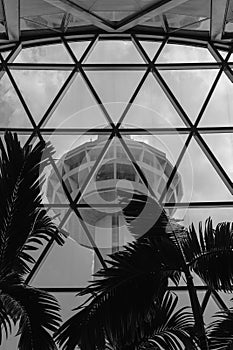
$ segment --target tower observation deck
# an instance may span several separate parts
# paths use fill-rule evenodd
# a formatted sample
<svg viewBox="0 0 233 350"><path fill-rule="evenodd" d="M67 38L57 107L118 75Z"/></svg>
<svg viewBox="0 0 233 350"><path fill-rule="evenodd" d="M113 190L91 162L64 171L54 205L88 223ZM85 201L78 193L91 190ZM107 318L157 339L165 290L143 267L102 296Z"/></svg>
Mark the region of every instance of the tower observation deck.
<svg viewBox="0 0 233 350"><path fill-rule="evenodd" d="M88 209L81 209L82 219L91 236L91 242L82 225L78 222L75 214L72 215L66 225L66 229L70 236L77 242L88 249L93 249L93 242L98 248L105 259L109 253L110 254L117 251L127 243L135 239L130 233L124 219L121 208L116 209L116 204L119 203L118 190L130 191L132 193L148 194L148 190L124 150L119 139L115 137L109 147L101 163L94 174L88 186L82 195L80 203L88 205ZM63 155L57 164L59 170L62 175L63 180L72 198L74 199L84 182L96 161L108 137L104 135L99 135L95 141L87 142L71 150ZM143 173L158 199L159 199L174 167L167 158L165 153L143 142L134 140L129 136L123 136L124 141ZM64 203L65 198L61 183L56 179L56 175L53 170L48 178L47 187L47 198L52 203ZM177 172L166 195L165 201L169 203L179 203L183 195L181 176ZM94 259L94 272L100 268L97 256ZM59 209L53 209L61 220L64 213ZM169 216L174 215L175 207L166 209ZM102 204L101 210L96 208L96 204Z"/></svg>

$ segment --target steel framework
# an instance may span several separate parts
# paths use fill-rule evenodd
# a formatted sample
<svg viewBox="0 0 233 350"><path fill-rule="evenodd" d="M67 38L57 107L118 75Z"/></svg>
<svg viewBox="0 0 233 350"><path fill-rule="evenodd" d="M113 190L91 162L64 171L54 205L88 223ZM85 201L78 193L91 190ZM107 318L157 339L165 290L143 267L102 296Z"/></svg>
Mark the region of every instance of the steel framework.
<svg viewBox="0 0 233 350"><path fill-rule="evenodd" d="M206 200L176 203L163 203L165 197L170 185L184 158L191 142L195 141L214 169L217 175L224 185L231 197L233 193L233 186L230 176L215 153L208 145L203 136L233 134L233 126L218 125L199 126L208 105L221 78L224 73L232 84L233 77L231 57L232 47L230 43L213 43L208 40L176 37L172 34L149 34L141 29L140 34L135 33L127 34L118 33L98 34L83 33L78 35L60 35L56 36L23 41L16 43L2 44L0 56L0 78L7 76L31 125L30 127L18 127L2 125L0 120L0 134L8 130L15 131L20 135L28 137L26 143L33 143L38 139L43 140L50 135L92 135L107 134L108 138L95 163L76 197L72 198L61 175L54 158L50 157L51 165L61 183L68 202L62 204L52 203L43 203L47 209L58 208L67 210L58 227L65 234L64 226L73 211L79 221L81 217L81 209L89 208L80 202L82 196L103 159L114 137L118 137L124 150L150 193L154 196L153 192L136 160L124 140L123 135L183 135L187 136L168 181L159 200L166 207L173 207L190 209L218 208L233 208L233 200ZM70 88L77 75L81 76L96 104L106 121L106 128L64 128L47 127L48 122ZM149 75L152 77L167 97L168 104L171 104L183 123L182 127L168 127L132 128L122 127L129 112ZM33 115L14 76L14 71L32 71L65 71L69 74L54 98L39 121ZM106 72L104 71L115 72L130 71L134 72L139 71L143 73L139 82L116 123L99 95L87 73L92 72ZM216 76L199 111L195 120L190 117L176 97L174 92L164 78L162 72L177 72L184 71L197 71L216 70ZM136 48L142 59L142 63L88 63L88 58L100 41L109 39L117 41L127 40ZM14 62L18 55L29 47L40 46L50 44L58 44L65 48L72 62L64 63ZM192 45L205 48L215 60L211 62L182 62L178 63L170 62L162 63L157 61L169 44ZM33 283L33 279L55 245L52 239L43 249L32 270L27 277L26 282ZM198 291L206 291L202 303L203 313L211 295L220 308L228 308L220 294L200 284L196 286ZM72 287L54 287L42 286L46 290L56 293L71 293L78 292L82 286ZM79 59L78 59L70 44L77 41L89 43ZM143 42L153 42L161 43L152 59L144 47ZM97 246L93 244L94 249L102 265L106 268L106 264ZM80 220L81 225L90 239L90 235L84 221ZM170 288L178 292L186 290L186 286ZM128 25L122 22L121 26ZM93 204L93 208L99 206Z"/></svg>

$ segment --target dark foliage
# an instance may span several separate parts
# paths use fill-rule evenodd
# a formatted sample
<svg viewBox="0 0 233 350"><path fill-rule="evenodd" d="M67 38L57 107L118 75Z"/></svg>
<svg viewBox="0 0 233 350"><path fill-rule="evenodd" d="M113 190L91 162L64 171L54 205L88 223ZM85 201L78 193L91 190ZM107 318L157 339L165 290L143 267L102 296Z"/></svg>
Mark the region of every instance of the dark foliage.
<svg viewBox="0 0 233 350"><path fill-rule="evenodd" d="M155 349L183 349L182 344L188 349L198 348L197 343L201 341L202 345L207 348L203 321L194 286L189 283L190 295L196 324L194 328L189 322L191 320L184 309L174 313L172 298L166 294L169 279L178 285L182 271L188 279L192 277L190 272L194 272L214 289L231 290L233 268L232 225L228 223L222 223L213 228L210 218L206 222L204 233L200 225L198 234L192 225L188 230L168 218L163 208L152 198L138 194L131 194L121 191L120 196L124 214L129 230L136 239L134 243L130 244L121 251L110 256L107 269L100 270L95 276L96 280L92 281L79 295L89 295L88 301L78 308L78 313L65 322L56 334L56 340L63 350L73 350L77 344L83 350L105 350L106 340L114 350ZM169 324L173 325L169 334ZM198 331L199 340L194 334Z"/></svg>
<svg viewBox="0 0 233 350"><path fill-rule="evenodd" d="M219 224L213 229L212 220L208 219L205 224L204 231L201 225L199 227L199 232L197 233L193 225L188 229L186 238L182 240L182 247L188 264L192 270L204 280L206 284L216 290L231 291L233 282L233 223L225 222Z"/></svg>
<svg viewBox="0 0 233 350"><path fill-rule="evenodd" d="M25 274L29 272L34 262L32 254L44 241L55 239L59 244L63 244L63 238L59 235L56 227L47 215L45 210L39 207L42 201L40 191L43 179L39 176L48 162L49 154L53 150L43 142L39 142L34 148L30 146L21 147L16 134L5 133L4 141L0 140L0 221L0 305L1 339L4 331L7 337L12 329L12 324L20 323L18 332L20 335L19 350L49 350L56 349L54 342L48 331L53 331L58 327L60 319L59 312L59 307L55 298L44 291L30 287L24 284Z"/></svg>

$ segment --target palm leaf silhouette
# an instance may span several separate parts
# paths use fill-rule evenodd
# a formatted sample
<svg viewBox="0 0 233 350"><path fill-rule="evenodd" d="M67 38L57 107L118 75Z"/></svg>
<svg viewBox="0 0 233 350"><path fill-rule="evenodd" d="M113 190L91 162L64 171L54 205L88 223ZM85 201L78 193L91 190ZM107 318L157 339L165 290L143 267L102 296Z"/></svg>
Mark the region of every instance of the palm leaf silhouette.
<svg viewBox="0 0 233 350"><path fill-rule="evenodd" d="M16 134L5 133L4 141L0 140L0 218L0 314L1 330L8 336L12 328L12 323L16 324L19 320L19 332L20 336L19 345L19 350L29 350L56 349L56 346L48 330L53 332L57 327L60 320L58 303L54 297L41 290L30 287L24 284L25 274L30 271L30 267L34 260L32 253L45 241L53 238L60 244L64 243L56 228L47 215L45 210L40 207L42 200L40 191L43 180L40 176L40 173L48 163L49 155L52 151L51 146L46 146L44 142L40 142L34 147L29 146L21 147ZM2 332L0 340L2 342Z"/></svg>
<svg viewBox="0 0 233 350"><path fill-rule="evenodd" d="M101 270L95 274L96 279L80 292L80 296L89 295L88 302L78 308L79 312L62 325L56 336L57 343L65 350L73 350L77 344L82 350L93 349L105 349L106 339L117 349L130 348L134 344L138 344L144 336L142 325L154 309L155 303L160 305L168 285L169 278L177 285L180 277L180 268L182 261L178 248L169 238L171 228L165 212L161 211L149 232L124 248L124 250L111 255L108 261L108 268ZM125 205L128 220L132 222L133 215L139 216L146 203L136 196L133 200L135 204ZM153 201L149 201L148 217L153 216ZM143 220L150 220L143 215ZM164 248L169 255L165 254Z"/></svg>

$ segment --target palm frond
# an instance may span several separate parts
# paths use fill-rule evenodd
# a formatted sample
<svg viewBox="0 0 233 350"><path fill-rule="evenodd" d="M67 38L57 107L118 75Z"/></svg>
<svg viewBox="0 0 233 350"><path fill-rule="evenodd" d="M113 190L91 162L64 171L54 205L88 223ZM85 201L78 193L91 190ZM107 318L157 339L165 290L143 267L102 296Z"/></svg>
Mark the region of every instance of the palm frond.
<svg viewBox="0 0 233 350"><path fill-rule="evenodd" d="M154 304L154 309L151 313L151 316L143 326L142 324L145 334L145 340L140 344L139 349L147 349L155 347L159 349L174 350L182 350L184 347L188 349L198 349L196 341L191 334L193 333L194 322L192 313L187 311L187 306L175 311L179 297L168 292L165 295L161 304Z"/></svg>
<svg viewBox="0 0 233 350"><path fill-rule="evenodd" d="M216 313L213 317L218 319L211 322L207 328L207 332L209 343L209 349L212 350L232 350L233 348L233 310L232 308L228 310L230 311L221 311Z"/></svg>
<svg viewBox="0 0 233 350"><path fill-rule="evenodd" d="M19 350L45 350L43 349L53 350L57 349L54 341L49 331L54 332L60 324L59 306L55 298L47 292L27 286L23 284L17 284L1 283L0 286L1 292L4 297L1 300L6 311L9 316L15 315L13 321L19 321L19 328L18 333L20 337L18 346Z"/></svg>
<svg viewBox="0 0 233 350"><path fill-rule="evenodd" d="M183 227L176 224L168 217L163 207L153 198L142 194L132 193L121 190L119 190L118 194L121 199L121 203L123 206L123 214L127 223L127 226L133 237L135 237L138 241L148 239L153 243L160 246L160 253L167 259L167 263L178 269L182 267L184 262L180 248L179 243L180 236L183 232Z"/></svg>
<svg viewBox="0 0 233 350"><path fill-rule="evenodd" d="M226 222L220 223L213 229L212 220L208 219L205 224L204 231L200 223L199 228L199 232L197 233L193 225L189 229L186 236L182 241L182 247L188 263L191 269L204 280L205 283L211 287L217 290L231 291L233 282L233 227L232 223Z"/></svg>
<svg viewBox="0 0 233 350"><path fill-rule="evenodd" d="M1 346L3 338L3 333L5 333L5 337L8 338L9 335L12 331L12 321L16 320L15 319L13 320L9 314L7 310L9 310L4 306L6 301L7 302L9 302L5 300L5 295L1 293L0 294L0 325L1 329L0 334L0 346Z"/></svg>
<svg viewBox="0 0 233 350"><path fill-rule="evenodd" d="M122 251L111 255L108 262L110 266L106 269L102 269L95 275L97 279L91 282L89 286L83 289L78 295L91 295L87 303L78 308L79 312L62 325L56 337L59 345L63 345L63 349L68 350L74 349L77 344L82 350L91 349L105 349L105 338L118 346L128 345L139 340L142 331L140 325L147 316L154 304L154 301L160 302L166 290L169 277L177 284L177 278L176 271L170 270L164 262L160 253L155 250L155 246L149 242L138 242L136 241L128 246Z"/></svg>
<svg viewBox="0 0 233 350"><path fill-rule="evenodd" d="M152 237L156 234L158 236L166 234L166 230L169 224L168 218L164 210L158 202L150 197L146 195L134 192L132 194L130 191L118 190L118 194L119 200L123 208L123 213L128 224L128 227L134 238L138 239L142 237Z"/></svg>
<svg viewBox="0 0 233 350"><path fill-rule="evenodd" d="M31 243L36 243L36 241L58 235L55 226L51 223L44 210L40 209L41 199L40 189L43 179L40 178L40 172L48 163L48 154L52 152L51 146L45 147L45 142L39 142L33 149L29 146L21 147L16 134L9 133L5 133L5 144L0 140L0 193L1 200L0 205L0 213L1 217L0 224L0 275L8 274L12 268L17 268L18 273L24 273L28 271L27 262L33 260L28 253L28 249L32 248ZM61 243L60 238L57 242Z"/></svg>

